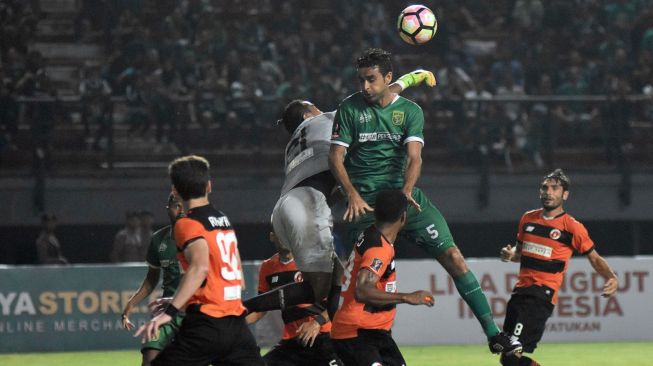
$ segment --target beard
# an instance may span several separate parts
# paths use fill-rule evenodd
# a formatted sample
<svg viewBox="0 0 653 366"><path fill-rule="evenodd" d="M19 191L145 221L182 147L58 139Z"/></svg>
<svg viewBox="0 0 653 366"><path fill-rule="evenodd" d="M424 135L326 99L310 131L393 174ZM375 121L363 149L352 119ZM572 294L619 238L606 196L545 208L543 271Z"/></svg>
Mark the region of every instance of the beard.
<svg viewBox="0 0 653 366"><path fill-rule="evenodd" d="M542 198L541 201L542 206L545 210L550 211L554 210L561 206L562 204L562 200L550 200L548 204L547 203L546 204L547 200Z"/></svg>

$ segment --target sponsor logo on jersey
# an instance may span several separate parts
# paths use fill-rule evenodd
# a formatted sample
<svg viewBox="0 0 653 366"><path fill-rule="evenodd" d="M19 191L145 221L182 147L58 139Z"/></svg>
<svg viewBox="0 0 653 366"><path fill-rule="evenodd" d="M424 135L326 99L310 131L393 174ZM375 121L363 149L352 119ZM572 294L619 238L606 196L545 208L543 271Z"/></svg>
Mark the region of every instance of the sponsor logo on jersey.
<svg viewBox="0 0 653 366"><path fill-rule="evenodd" d="M374 258L370 266L374 271L378 272L382 266L383 264L383 263L380 259L376 258Z"/></svg>
<svg viewBox="0 0 653 366"><path fill-rule="evenodd" d="M279 276L276 276L276 275L272 277L271 280L271 284L274 284L278 282L279 278Z"/></svg>
<svg viewBox="0 0 653 366"><path fill-rule="evenodd" d="M402 111L392 111L392 121L393 125L397 126L401 126L404 122L404 112Z"/></svg>
<svg viewBox="0 0 653 366"><path fill-rule="evenodd" d="M526 226L524 230L527 232L532 232L535 228L535 227L531 225L527 225L529 226Z"/></svg>
<svg viewBox="0 0 653 366"><path fill-rule="evenodd" d="M552 248L547 246L530 242L523 242L522 252L525 252L549 258L551 258L553 250Z"/></svg>
<svg viewBox="0 0 653 366"><path fill-rule="evenodd" d="M401 141L402 135L398 133L382 132L374 132L372 133L359 133L359 139L358 137L359 142L365 142L386 141Z"/></svg>
<svg viewBox="0 0 653 366"><path fill-rule="evenodd" d="M364 110L359 116L359 123L363 124L366 123L370 122L372 119L372 117L370 113L366 110Z"/></svg>
<svg viewBox="0 0 653 366"><path fill-rule="evenodd" d="M390 281L392 282L387 282L385 285L385 292L392 293L396 292L397 290L397 288L396 281Z"/></svg>
<svg viewBox="0 0 653 366"><path fill-rule="evenodd" d="M561 235L561 231L558 229L552 229L549 234L549 237L554 240L555 240L559 239Z"/></svg>
<svg viewBox="0 0 653 366"><path fill-rule="evenodd" d="M310 158L314 156L314 149L311 147L301 152L287 165L285 173L287 174L303 162Z"/></svg>

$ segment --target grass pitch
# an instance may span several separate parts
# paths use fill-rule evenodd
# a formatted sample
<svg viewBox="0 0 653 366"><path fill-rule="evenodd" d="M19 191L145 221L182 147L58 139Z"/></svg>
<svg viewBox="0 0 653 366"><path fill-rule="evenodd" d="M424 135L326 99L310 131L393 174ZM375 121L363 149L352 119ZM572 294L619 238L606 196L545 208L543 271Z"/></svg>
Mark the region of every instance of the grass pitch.
<svg viewBox="0 0 653 366"><path fill-rule="evenodd" d="M574 343L560 344L550 344L543 342L534 355L535 359L545 366L553 365L558 366L610 366L617 365L640 366L651 365L653 358L653 342ZM140 365L140 353L136 350L128 351L69 352L59 353L5 354L0 354L0 366L73 366L92 365L97 366ZM454 366L469 365L480 366L484 365L493 366L499 365L498 357L490 354L486 347L474 345L470 346L440 346L400 347L409 366Z"/></svg>

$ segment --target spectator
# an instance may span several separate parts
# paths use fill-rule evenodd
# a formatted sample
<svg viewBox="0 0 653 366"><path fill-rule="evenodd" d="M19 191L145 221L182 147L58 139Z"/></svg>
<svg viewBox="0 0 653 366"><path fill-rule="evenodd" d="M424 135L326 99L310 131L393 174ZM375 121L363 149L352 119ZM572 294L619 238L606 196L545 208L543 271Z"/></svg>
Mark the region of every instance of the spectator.
<svg viewBox="0 0 653 366"><path fill-rule="evenodd" d="M138 212L132 211L128 211L126 214L126 226L118 232L115 237L110 257L111 262L138 262L142 261L146 254L147 244L143 240L141 224Z"/></svg>
<svg viewBox="0 0 653 366"><path fill-rule="evenodd" d="M36 241L36 245L38 260L38 264L60 264L65 265L70 263L63 255L61 246L59 241L55 234L55 232L57 225L57 219L55 215L46 213L41 216L41 231Z"/></svg>
<svg viewBox="0 0 653 366"><path fill-rule="evenodd" d="M91 133L91 125L95 125L96 131L94 138L91 140L93 149L99 150L102 138L108 138L111 121L111 101L110 103L111 88L106 80L101 77L100 70L96 65L87 67L84 78L80 82L79 88L82 104L82 121L84 125L86 137L90 137Z"/></svg>

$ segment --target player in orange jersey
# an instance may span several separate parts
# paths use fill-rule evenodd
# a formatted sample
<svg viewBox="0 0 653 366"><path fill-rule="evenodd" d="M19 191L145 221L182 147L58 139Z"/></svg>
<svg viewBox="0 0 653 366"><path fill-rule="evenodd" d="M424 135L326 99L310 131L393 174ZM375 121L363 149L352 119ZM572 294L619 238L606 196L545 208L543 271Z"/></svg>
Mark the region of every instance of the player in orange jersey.
<svg viewBox="0 0 653 366"><path fill-rule="evenodd" d="M338 358L333 349L329 334L331 327L327 311L312 304L304 304L282 310L282 318L285 324L281 341L263 357L267 366L302 366L308 364L316 366L338 366L343 364ZM273 231L270 231L270 241L274 243L277 253L263 262L259 270L258 293L262 294L284 285L304 281L303 273L299 271L293 256L289 249L281 244ZM265 316L266 312L254 312L247 315L247 323L252 324Z"/></svg>
<svg viewBox="0 0 653 366"><path fill-rule="evenodd" d="M375 206L375 223L362 233L354 247L348 263L342 295L344 302L334 317L331 334L334 346L338 355L346 365L405 365L405 361L391 335L391 329L395 316L397 304L425 305L431 307L435 303L432 294L426 291L417 291L410 293L401 293L397 291L393 244L399 232L406 224L408 200L401 190L385 190L378 193Z"/></svg>
<svg viewBox="0 0 653 366"><path fill-rule="evenodd" d="M185 307L186 316L176 337L152 362L152 366L167 365L208 365L212 360L231 365L264 365L258 346L245 321L245 309L241 301L242 273L235 232L226 216L211 205L207 196L211 191L209 162L200 156L186 156L175 160L168 167L174 194L182 203L187 216L175 222L174 235L178 251L178 259L184 274L174 295L164 312L156 316L136 332L136 337L142 334L145 341L149 341L157 336L158 328L176 316L180 309Z"/></svg>
<svg viewBox="0 0 653 366"><path fill-rule="evenodd" d="M509 245L501 249L500 256L503 262L520 262L519 278L508 303L503 331L522 343L524 352L532 353L541 339L547 320L552 314L569 260L574 252L585 255L594 269L607 280L603 288L602 296L607 297L612 296L618 288L618 280L606 260L599 255L584 225L565 212L563 206L569 195L570 180L561 169L557 169L544 177L540 189L540 197L542 208L526 212L522 217L519 223L516 248ZM537 362L519 352L513 355L502 355L501 362L503 366L536 366Z"/></svg>

